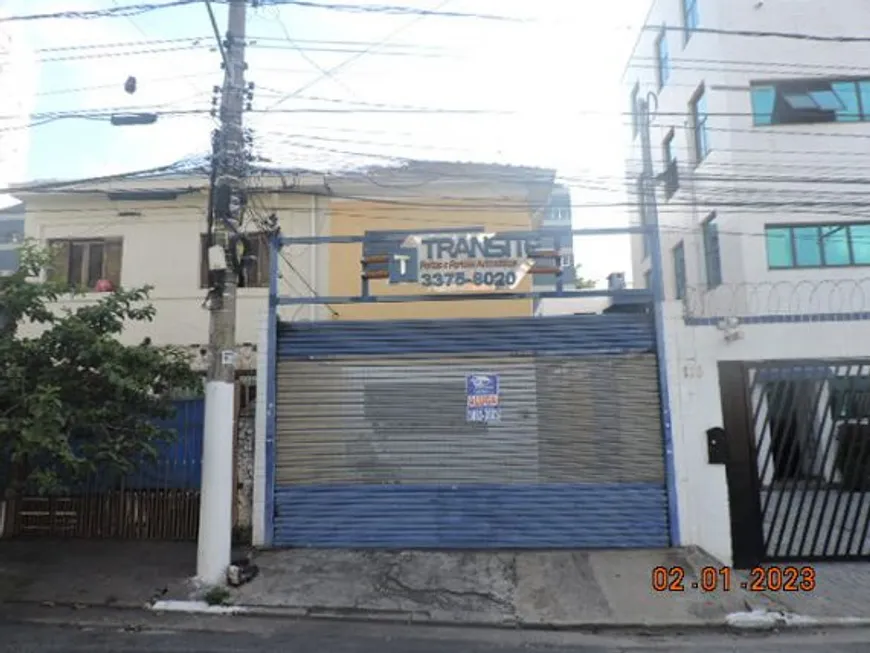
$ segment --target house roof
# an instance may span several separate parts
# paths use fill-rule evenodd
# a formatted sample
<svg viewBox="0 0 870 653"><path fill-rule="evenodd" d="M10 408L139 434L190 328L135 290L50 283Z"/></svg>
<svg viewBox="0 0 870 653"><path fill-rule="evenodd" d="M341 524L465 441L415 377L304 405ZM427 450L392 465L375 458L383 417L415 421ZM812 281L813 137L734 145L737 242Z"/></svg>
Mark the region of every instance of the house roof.
<svg viewBox="0 0 870 653"><path fill-rule="evenodd" d="M342 169L324 173L297 167L280 167L254 163L251 172L261 176L282 178L286 176L298 177L308 175L317 177L325 187L342 182L369 182L388 189L401 189L403 182L428 183L438 181L456 182L463 181L511 184L546 184L552 186L555 179L555 170L542 168L491 163L409 160L399 162ZM210 156L195 155L161 167L85 179L44 179L11 186L7 191L19 197L47 193L106 191L105 184L124 184L133 181L151 182L175 180L187 185L196 180L207 181L210 168ZM394 180L397 185L389 185Z"/></svg>

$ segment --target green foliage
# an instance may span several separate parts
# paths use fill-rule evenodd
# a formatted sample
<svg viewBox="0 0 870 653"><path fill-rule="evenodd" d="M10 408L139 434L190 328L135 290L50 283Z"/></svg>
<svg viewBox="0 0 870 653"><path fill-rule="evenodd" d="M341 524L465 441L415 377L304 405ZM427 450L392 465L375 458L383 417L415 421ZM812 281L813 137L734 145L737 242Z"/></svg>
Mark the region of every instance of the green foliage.
<svg viewBox="0 0 870 653"><path fill-rule="evenodd" d="M191 370L186 353L172 348L152 346L149 341L134 346L121 344L118 338L127 322L153 321L155 309L147 303L149 287L100 294L97 300L64 309L52 304L72 292L60 284L39 280L51 257L28 242L23 249L20 271L0 279L0 398L0 465L5 457L14 464L13 491L26 483L45 493L62 488L66 483L96 472L103 474L125 474L133 470L137 461L155 454L155 442L171 438L172 433L156 427L154 420L172 417L173 407L168 390L191 390L199 385L199 377ZM42 325L32 337L21 337L20 326L27 321Z"/></svg>
<svg viewBox="0 0 870 653"><path fill-rule="evenodd" d="M583 290L594 289L598 283L594 280L588 279L581 276L579 272L581 267L579 264L575 268L576 272L575 279L575 288L579 290Z"/></svg>
<svg viewBox="0 0 870 653"><path fill-rule="evenodd" d="M231 595L228 589L222 586L215 586L208 589L208 591L204 594L203 599L208 606L227 606L231 605Z"/></svg>

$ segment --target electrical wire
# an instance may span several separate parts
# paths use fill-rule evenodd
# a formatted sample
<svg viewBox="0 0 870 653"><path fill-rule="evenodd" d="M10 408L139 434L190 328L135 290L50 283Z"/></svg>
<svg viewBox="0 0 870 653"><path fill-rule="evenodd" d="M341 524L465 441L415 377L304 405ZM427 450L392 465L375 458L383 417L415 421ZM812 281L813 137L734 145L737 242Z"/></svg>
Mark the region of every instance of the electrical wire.
<svg viewBox="0 0 870 653"><path fill-rule="evenodd" d="M252 212L255 221L260 229L269 232L271 228L266 223L267 215L274 212L268 209L263 202L261 195L253 194L249 196L249 203L248 205ZM279 255L291 271L295 274L310 293L312 297L320 298L321 296L309 281L305 275L297 268L289 258L287 251L283 248L279 250ZM340 314L333 306L328 303L322 304L335 318L339 318ZM303 294L291 286L291 290L298 295ZM249 189L252 187L249 179ZM284 280L289 284L289 280Z"/></svg>
<svg viewBox="0 0 870 653"><path fill-rule="evenodd" d="M398 5L372 4L363 5L359 4L328 3L314 2L307 0L260 0L261 6L293 5L297 7L356 13L390 15L448 18L469 18L481 20L513 22L528 22L519 18L503 15L445 11L437 9L423 9Z"/></svg>
<svg viewBox="0 0 870 653"><path fill-rule="evenodd" d="M329 68L317 78L298 88L294 91L283 96L269 107L270 110L274 110L286 101L295 97L308 90L321 81L326 78L333 78L336 74L364 56L377 50L384 44L389 42L399 34L416 24L426 16L418 15L390 32L377 43ZM453 0L442 0L434 6L433 11L437 11L448 5Z"/></svg>
<svg viewBox="0 0 870 653"><path fill-rule="evenodd" d="M167 2L159 3L142 3L118 6L111 8L106 8L90 10L65 11L37 14L5 16L0 16L0 23L44 20L55 19L92 19L136 16L155 11L199 3L201 0L167 0Z"/></svg>
<svg viewBox="0 0 870 653"><path fill-rule="evenodd" d="M691 35L703 34L759 38L773 38L819 42L854 43L870 43L870 37L864 36L825 35L801 32L729 29L702 27L695 27L690 30ZM661 32L665 31L686 34L685 27L645 25L642 30L647 31Z"/></svg>

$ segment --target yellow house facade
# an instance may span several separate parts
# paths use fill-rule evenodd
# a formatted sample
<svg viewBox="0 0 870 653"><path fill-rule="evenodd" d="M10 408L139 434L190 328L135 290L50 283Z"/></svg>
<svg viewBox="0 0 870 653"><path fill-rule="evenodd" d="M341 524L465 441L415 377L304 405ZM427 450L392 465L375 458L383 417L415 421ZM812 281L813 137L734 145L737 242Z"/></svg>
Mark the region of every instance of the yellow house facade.
<svg viewBox="0 0 870 653"><path fill-rule="evenodd" d="M94 300L97 280L127 287L149 285L157 316L152 323L131 325L122 338L135 343L148 336L154 343L201 347L208 339L208 312L202 307L207 292L203 239L207 227L208 181L206 171L117 178L73 184L54 183L15 193L25 204L25 235L59 251L53 274L89 291L83 297L64 301L64 306ZM243 229L260 234L269 216L276 216L284 236L350 236L389 232L421 233L450 230L508 231L533 229L546 208L553 185L554 171L506 166L417 162L397 168L377 168L351 174L320 174L286 171L259 174L251 184ZM359 296L362 247L359 243L334 244L292 245L283 248L278 264L281 296ZM280 318L287 320L363 320L533 315L531 300L473 301L284 306ZM248 275L249 286L238 290L236 340L242 348L242 363L254 364L255 356L246 357L244 347L252 351L267 307L269 255L265 240L254 239L257 259ZM424 288L389 287L385 281L373 281L371 294L423 294Z"/></svg>

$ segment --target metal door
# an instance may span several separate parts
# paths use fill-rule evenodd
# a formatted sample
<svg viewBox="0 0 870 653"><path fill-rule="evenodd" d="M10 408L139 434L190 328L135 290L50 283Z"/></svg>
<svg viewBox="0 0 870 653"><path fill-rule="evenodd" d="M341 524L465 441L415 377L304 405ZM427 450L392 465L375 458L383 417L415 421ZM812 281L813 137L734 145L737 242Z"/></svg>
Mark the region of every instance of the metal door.
<svg viewBox="0 0 870 653"><path fill-rule="evenodd" d="M870 558L870 360L813 360L752 363L724 363L720 366L726 429L732 451L728 472L735 562L745 567L764 562L854 560Z"/></svg>
<svg viewBox="0 0 870 653"><path fill-rule="evenodd" d="M274 545L281 546L460 548L656 547L668 545L668 524L657 370L648 316L574 316L515 320L459 320L283 326L279 331L277 374ZM498 387L497 412L489 422L469 418L469 379L479 375L494 380Z"/></svg>

